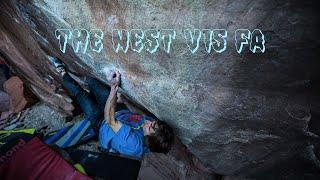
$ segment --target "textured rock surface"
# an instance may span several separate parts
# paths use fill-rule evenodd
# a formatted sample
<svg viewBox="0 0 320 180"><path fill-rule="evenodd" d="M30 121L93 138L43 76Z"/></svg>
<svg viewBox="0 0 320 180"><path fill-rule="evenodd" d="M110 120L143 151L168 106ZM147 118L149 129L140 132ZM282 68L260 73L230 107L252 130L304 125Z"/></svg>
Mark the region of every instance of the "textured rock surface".
<svg viewBox="0 0 320 180"><path fill-rule="evenodd" d="M19 77L15 76L14 76L9 79L3 84L4 90L10 97L10 111L14 113L17 113L28 107L29 107L37 102L37 98L26 88L25 88L23 83Z"/></svg>
<svg viewBox="0 0 320 180"><path fill-rule="evenodd" d="M7 66L6 66L4 61L0 55L0 90L3 90L3 84L9 77L9 70Z"/></svg>
<svg viewBox="0 0 320 180"><path fill-rule="evenodd" d="M70 113L74 108L66 95L61 89L60 80L46 60L47 55L57 56L65 62L69 69L81 75L92 75L106 82L105 76L108 71L117 68L122 74L122 89L126 94L160 118L172 124L182 141L201 161L217 173L249 176L264 173L271 167L300 153L315 167L319 168L319 162L310 150L319 139L317 135L309 131L309 121L313 117L311 109L317 91L313 91L316 81L319 76L319 62L317 58L319 40L316 35L319 25L316 9L312 1L241 0L233 1L224 0L216 1L159 1L152 0L148 1L66 1L60 0L51 1L39 0L3 0L0 4L0 51L8 63L23 79L40 98L57 109ZM221 54L213 53L208 55L201 50L192 55L186 47L182 32L186 28L225 28L231 36L237 28L260 28L265 33L267 50L265 54L253 54L249 52L240 55L236 53L232 36L228 40L228 50ZM129 50L126 54L114 52L111 46L111 29L130 29L134 28L151 29L173 28L177 30L177 37L173 45L173 52L169 54L159 50L156 54L143 53L138 54ZM99 54L90 51L86 54L75 54L69 44L65 54L61 53L54 31L58 28L80 28L89 29L100 28L105 34L105 46L103 51Z"/></svg>

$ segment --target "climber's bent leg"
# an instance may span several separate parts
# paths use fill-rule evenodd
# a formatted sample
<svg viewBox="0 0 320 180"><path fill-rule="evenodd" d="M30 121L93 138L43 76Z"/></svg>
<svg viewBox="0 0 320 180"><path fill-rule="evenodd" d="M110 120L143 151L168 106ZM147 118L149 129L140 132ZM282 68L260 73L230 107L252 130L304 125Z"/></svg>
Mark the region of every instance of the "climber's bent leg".
<svg viewBox="0 0 320 180"><path fill-rule="evenodd" d="M99 120L101 116L98 107L87 92L80 87L66 72L63 76L63 85L77 101L82 109L85 115L85 119L72 125L63 128L48 134L44 137L44 142L49 145L53 145L57 146L61 148L67 148L84 142L92 138L96 135L98 136L99 128Z"/></svg>
<svg viewBox="0 0 320 180"><path fill-rule="evenodd" d="M99 131L99 126L100 122L99 121L103 114L103 110L102 112L100 111L98 106L93 100L90 96L90 94L85 91L66 73L63 77L63 84L66 89L75 97L77 101L84 113L87 120L88 119L91 123L92 127L96 133L97 135Z"/></svg>
<svg viewBox="0 0 320 180"><path fill-rule="evenodd" d="M98 105L98 107L101 113L105 112L104 111L104 108L107 100L110 93L111 88L105 84L104 84L100 81L96 79L91 77L87 77L86 80L86 81L88 84L90 92L95 98Z"/></svg>

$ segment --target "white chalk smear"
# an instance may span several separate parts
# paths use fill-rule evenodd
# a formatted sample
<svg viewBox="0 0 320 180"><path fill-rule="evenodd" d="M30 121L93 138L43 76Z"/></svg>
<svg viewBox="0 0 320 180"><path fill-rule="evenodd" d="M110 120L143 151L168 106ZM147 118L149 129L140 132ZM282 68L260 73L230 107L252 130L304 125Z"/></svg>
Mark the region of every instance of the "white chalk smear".
<svg viewBox="0 0 320 180"><path fill-rule="evenodd" d="M108 17L107 22L107 28L112 28L114 24L117 24L119 22L117 16L115 15L110 15L112 16Z"/></svg>

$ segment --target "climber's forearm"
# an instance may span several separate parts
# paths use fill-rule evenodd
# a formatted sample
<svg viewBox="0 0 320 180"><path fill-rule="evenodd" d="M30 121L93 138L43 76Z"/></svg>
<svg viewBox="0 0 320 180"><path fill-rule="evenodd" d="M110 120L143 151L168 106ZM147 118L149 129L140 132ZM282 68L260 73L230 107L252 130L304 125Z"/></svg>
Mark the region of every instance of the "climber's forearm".
<svg viewBox="0 0 320 180"><path fill-rule="evenodd" d="M105 107L104 112L105 122L109 124L110 125L111 125L115 124L115 120L116 121L114 117L115 108L112 106L115 106L114 103L115 102L107 101Z"/></svg>
<svg viewBox="0 0 320 180"><path fill-rule="evenodd" d="M112 85L110 93L105 106L104 113L105 123L106 123L112 128L114 132L116 132L120 129L121 125L117 120L116 122L115 115L116 103L116 99L117 87L113 86Z"/></svg>

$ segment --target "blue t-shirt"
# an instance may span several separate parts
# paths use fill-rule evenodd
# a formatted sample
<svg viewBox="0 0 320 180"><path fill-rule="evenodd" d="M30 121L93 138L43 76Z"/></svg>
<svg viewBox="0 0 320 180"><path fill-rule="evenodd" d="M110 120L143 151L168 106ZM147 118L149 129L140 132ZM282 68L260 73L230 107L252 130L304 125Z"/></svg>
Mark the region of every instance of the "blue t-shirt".
<svg viewBox="0 0 320 180"><path fill-rule="evenodd" d="M154 119L150 117L143 115L136 115L132 113L128 110L122 110L115 113L115 118L123 124L116 134L112 129L107 123L103 123L100 128L99 133L99 140L102 147L112 152L118 152L118 153L138 158L142 158L145 153L149 152L149 149L145 146L144 141L144 135L142 126L146 119L153 121Z"/></svg>

